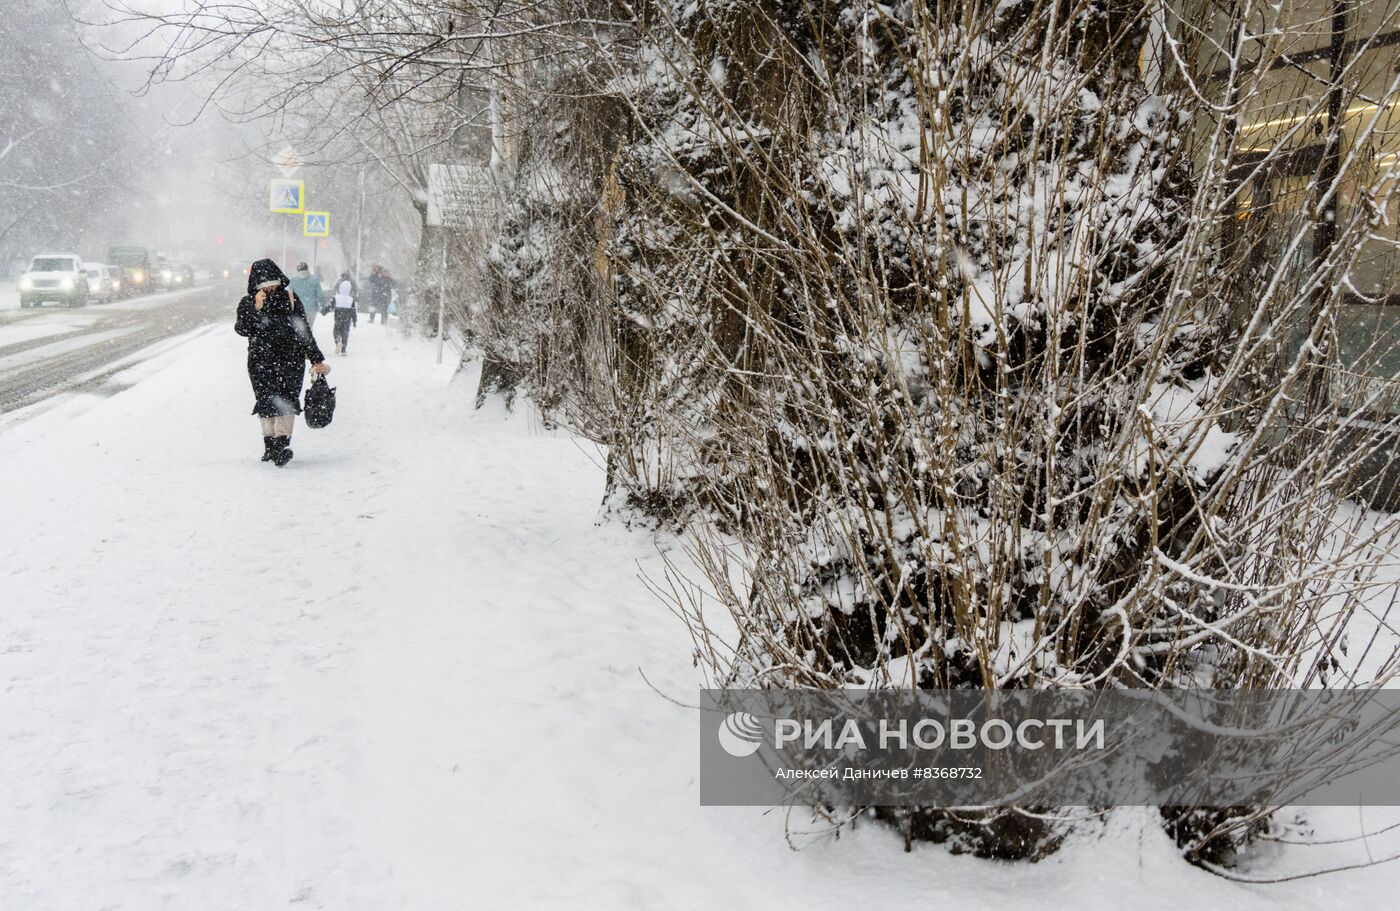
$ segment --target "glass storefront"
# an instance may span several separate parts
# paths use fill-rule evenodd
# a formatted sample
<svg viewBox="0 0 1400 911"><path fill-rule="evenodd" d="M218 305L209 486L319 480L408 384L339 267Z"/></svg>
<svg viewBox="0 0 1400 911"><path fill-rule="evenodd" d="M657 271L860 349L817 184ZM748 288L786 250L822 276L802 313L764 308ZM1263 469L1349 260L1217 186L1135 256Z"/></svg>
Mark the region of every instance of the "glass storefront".
<svg viewBox="0 0 1400 911"><path fill-rule="evenodd" d="M1332 0L1284 0L1279 16L1290 65L1272 69L1252 99L1239 135L1244 148L1269 158L1272 165L1253 174L1250 184L1242 189L1241 212L1257 262L1278 264L1284 256L1298 271L1311 269L1328 244L1355 258L1340 286L1340 307L1336 321L1336 365L1329 389L1335 407L1380 416L1400 414L1400 400L1383 394L1384 381L1400 375L1400 173L1400 106L1393 102L1393 86L1400 74L1400 33L1395 33L1394 8L1388 3L1351 3L1340 6ZM1326 148L1328 101L1340 102L1342 180L1336 196L1336 232L1315 231ZM1345 63L1344 94L1328 99L1334 49L1341 49ZM1342 21L1346 29L1333 35L1332 28ZM1340 8L1346 13L1341 21L1334 17Z"/></svg>

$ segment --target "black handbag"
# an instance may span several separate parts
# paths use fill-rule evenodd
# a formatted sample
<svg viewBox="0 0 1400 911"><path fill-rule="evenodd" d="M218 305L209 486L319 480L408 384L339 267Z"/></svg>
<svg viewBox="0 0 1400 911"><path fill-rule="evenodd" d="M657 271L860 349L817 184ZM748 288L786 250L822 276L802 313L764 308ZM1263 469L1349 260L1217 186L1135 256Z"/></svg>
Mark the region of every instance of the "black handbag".
<svg viewBox="0 0 1400 911"><path fill-rule="evenodd" d="M318 375L305 393L303 408L305 421L308 427L315 429L324 428L332 423L336 403L336 390L329 386L324 376Z"/></svg>

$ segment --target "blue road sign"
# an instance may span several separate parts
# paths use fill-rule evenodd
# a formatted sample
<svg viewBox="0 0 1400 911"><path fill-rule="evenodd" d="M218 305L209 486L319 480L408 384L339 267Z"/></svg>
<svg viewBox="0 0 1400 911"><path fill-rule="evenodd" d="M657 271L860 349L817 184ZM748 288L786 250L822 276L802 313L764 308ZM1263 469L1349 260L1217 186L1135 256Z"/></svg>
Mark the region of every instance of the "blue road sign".
<svg viewBox="0 0 1400 911"><path fill-rule="evenodd" d="M309 237L327 237L330 233L330 213L322 211L306 211L303 216L303 235Z"/></svg>
<svg viewBox="0 0 1400 911"><path fill-rule="evenodd" d="M304 209L304 201L305 191L304 182L296 180L272 179L270 183L270 211L275 213L292 214L301 214Z"/></svg>

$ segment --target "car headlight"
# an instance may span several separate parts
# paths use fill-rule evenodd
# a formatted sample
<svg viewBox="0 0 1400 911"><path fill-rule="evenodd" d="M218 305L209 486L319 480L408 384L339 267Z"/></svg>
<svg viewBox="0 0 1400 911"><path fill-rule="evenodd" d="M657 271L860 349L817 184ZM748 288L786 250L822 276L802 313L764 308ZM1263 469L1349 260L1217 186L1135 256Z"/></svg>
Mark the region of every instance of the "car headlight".
<svg viewBox="0 0 1400 911"><path fill-rule="evenodd" d="M63 290L71 290L74 286L74 282L72 278L62 278L59 287Z"/></svg>
<svg viewBox="0 0 1400 911"><path fill-rule="evenodd" d="M167 270L162 271L162 276L164 280L168 281L171 279L172 275L171 271Z"/></svg>
<svg viewBox="0 0 1400 911"><path fill-rule="evenodd" d="M136 283L140 283L144 281L145 277L143 273L139 269L133 273L133 281Z"/></svg>

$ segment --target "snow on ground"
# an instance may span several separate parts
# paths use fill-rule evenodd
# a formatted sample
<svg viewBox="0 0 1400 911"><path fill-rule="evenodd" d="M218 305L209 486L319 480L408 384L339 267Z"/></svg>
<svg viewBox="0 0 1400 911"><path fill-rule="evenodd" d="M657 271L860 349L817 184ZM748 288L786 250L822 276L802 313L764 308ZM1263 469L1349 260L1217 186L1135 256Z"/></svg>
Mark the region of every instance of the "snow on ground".
<svg viewBox="0 0 1400 911"><path fill-rule="evenodd" d="M123 328L88 334L73 338L57 341L9 355L0 356L0 371L15 370L41 362L46 358L109 342L140 330L140 326L130 326Z"/></svg>
<svg viewBox="0 0 1400 911"><path fill-rule="evenodd" d="M218 284L211 280L199 279L192 285L175 289L113 300L105 304L94 301L84 307L68 308L53 304L46 304L41 309L45 311L60 310L74 314L82 314L91 312L90 308L98 308L120 310L139 310L150 309L161 306L194 288ZM12 281L0 281L0 310L20 310L20 298L16 283ZM11 341L7 338L5 344Z"/></svg>
<svg viewBox="0 0 1400 911"><path fill-rule="evenodd" d="M278 907L341 909L715 909L896 907L914 903L967 909L1150 908L1353 908L1388 905L1400 868L1388 866L1278 886L1236 885L1184 865L1142 812L1125 810L1039 865L988 863L925 846L905 855L896 836L873 825L788 848L782 810L698 807L694 714L652 692L640 675L683 702L698 685L685 632L639 578L660 575L658 544L595 519L603 482L600 454L564 433L547 433L527 417L472 411L472 379L433 365L433 346L361 321L347 358L332 358L340 408L331 429L296 432L294 461L282 471L264 463L238 336L204 330L142 362L106 396L81 396L18 416L0 429L0 909L261 911ZM1394 853L1400 844L1394 832L1365 843L1264 851L1250 874L1272 876ZM1396 821L1394 812L1314 811L1315 838L1338 837ZM793 829L814 829L805 813L792 813ZM327 351L330 322L316 325Z"/></svg>
<svg viewBox="0 0 1400 911"><path fill-rule="evenodd" d="M39 339L81 331L89 328L97 321L98 311L88 308L79 308L45 315L45 319L40 320L32 319L15 320L0 326L0 347L24 343ZM0 293L1 301L4 293Z"/></svg>
<svg viewBox="0 0 1400 911"><path fill-rule="evenodd" d="M237 282L230 284L211 281L197 280L194 284L169 290L114 300L104 304L89 304L89 306L118 311L136 311L157 309L200 288L214 288L222 284L236 297L242 294L242 282Z"/></svg>

